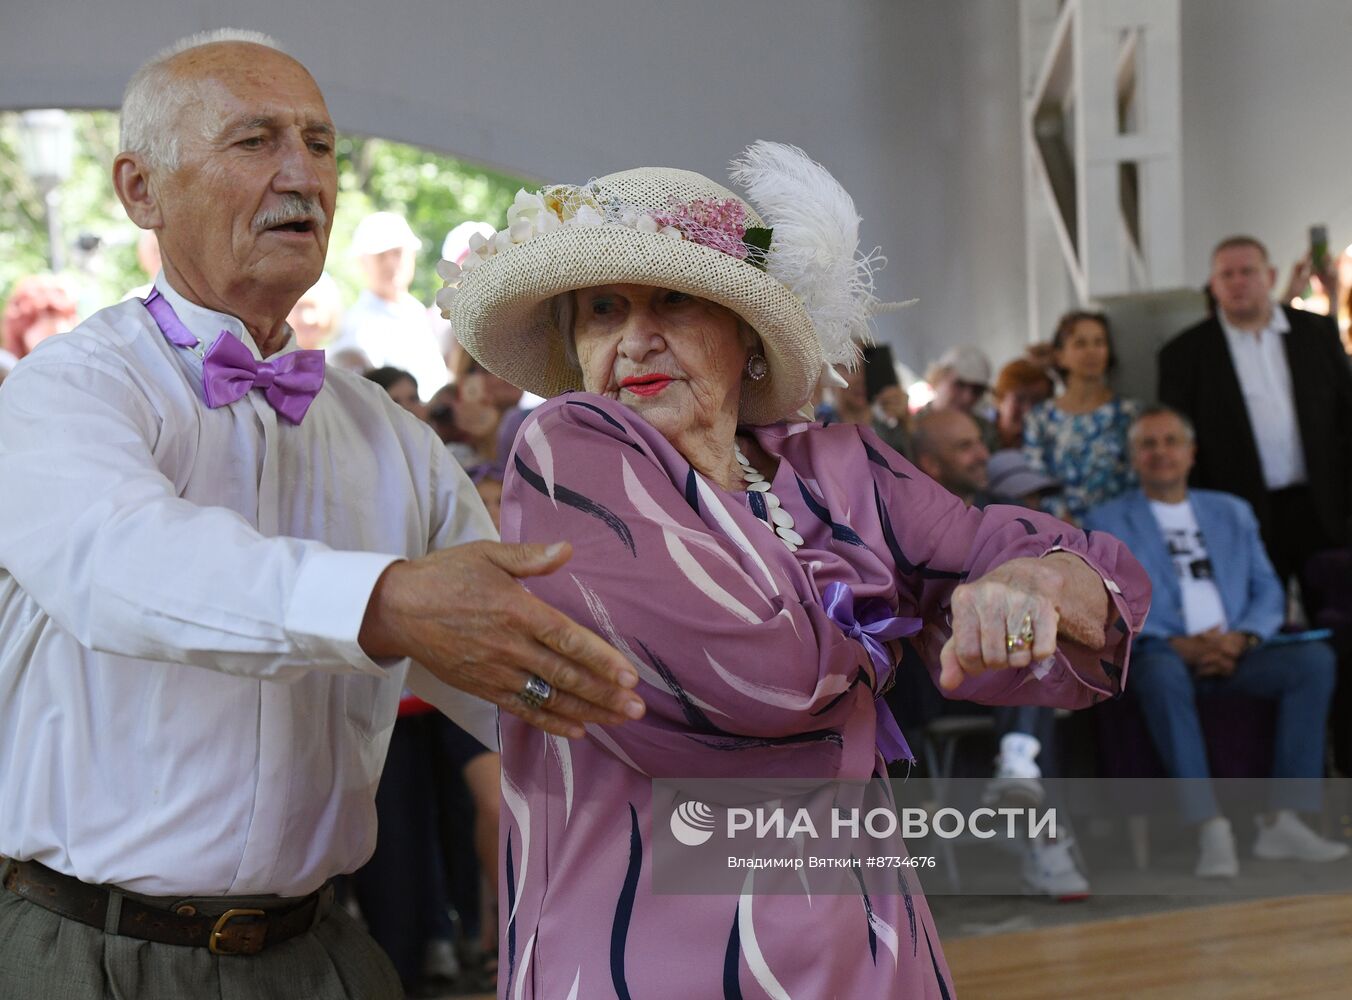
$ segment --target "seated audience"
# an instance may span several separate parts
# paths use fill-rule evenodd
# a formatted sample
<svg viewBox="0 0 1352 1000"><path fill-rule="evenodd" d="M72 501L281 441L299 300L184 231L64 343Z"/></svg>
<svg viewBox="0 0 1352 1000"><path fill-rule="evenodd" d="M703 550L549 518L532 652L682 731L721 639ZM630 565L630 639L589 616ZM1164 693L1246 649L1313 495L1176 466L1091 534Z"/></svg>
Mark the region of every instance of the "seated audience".
<svg viewBox="0 0 1352 1000"><path fill-rule="evenodd" d="M839 422L870 426L888 446L903 456L910 457L908 395L900 385L892 359L890 348L884 345L862 347L863 363L851 370L838 370L846 385L831 387L831 404L817 408L816 416L824 423Z"/></svg>
<svg viewBox="0 0 1352 1000"><path fill-rule="evenodd" d="M1184 819L1199 825L1198 877L1234 877L1239 869L1234 834L1214 795L1195 699L1198 691L1232 691L1278 701L1274 779L1320 779L1323 774L1326 723L1335 675L1333 650L1320 642L1270 644L1284 618L1284 592L1265 553L1252 509L1236 496L1207 490L1190 490L1187 484L1196 451L1191 423L1178 412L1159 405L1145 410L1130 427L1131 458L1141 486L1089 513L1085 527L1110 533L1126 543L1151 576L1153 604L1131 660L1131 695L1139 699L1150 735L1171 777L1193 779L1179 783ZM1297 810L1318 811L1322 803L1315 782L1273 781L1271 813L1261 818L1253 853L1257 858L1329 861L1345 856L1348 846L1321 838L1297 817Z"/></svg>
<svg viewBox="0 0 1352 1000"><path fill-rule="evenodd" d="M20 360L34 349L39 342L55 334L70 331L79 322L78 307L75 297L66 281L56 274L35 274L22 277L16 281L0 317L0 346Z"/></svg>
<svg viewBox="0 0 1352 1000"><path fill-rule="evenodd" d="M996 408L996 428L999 450L1021 448L1024 441L1024 426L1027 413L1053 396L1055 387L1047 369L1025 358L1020 358L1007 363L999 372L992 390Z"/></svg>
<svg viewBox="0 0 1352 1000"><path fill-rule="evenodd" d="M1066 386L1060 395L1033 408L1025 417L1024 446L1030 467L1063 482L1064 492L1047 500L1048 512L1078 525L1089 509L1122 493L1135 482L1127 453L1126 431L1139 408L1137 403L1119 397L1107 380L1116 363L1107 316L1092 312L1071 312L1060 319L1053 341L1056 368Z"/></svg>
<svg viewBox="0 0 1352 1000"><path fill-rule="evenodd" d="M918 413L914 422L912 444L915 466L969 506L983 508L989 502L987 464L990 457L975 418L959 409L932 410L927 408Z"/></svg>
<svg viewBox="0 0 1352 1000"><path fill-rule="evenodd" d="M909 397L899 378L890 347L881 344L864 347L862 369L867 400L870 407L870 424L881 439L901 455L909 457L911 453L909 434Z"/></svg>
<svg viewBox="0 0 1352 1000"><path fill-rule="evenodd" d="M922 411L916 418L913 439L916 466L968 505L982 508L998 500L991 494L987 452L975 419L958 409ZM1044 748L1048 749L1047 759L1055 758L1055 710L1044 706L998 706L993 712L999 744L994 776L986 792L990 804L1038 804L1043 800L1042 771L1037 759ZM1056 838L1038 837L1030 842L1023 859L1023 879L1028 889L1061 900L1083 899L1089 892L1089 883L1079 869L1072 838L1067 835ZM1048 487L1045 479L1040 477L1015 482L1016 487L1028 486L1027 492L1035 495Z"/></svg>
<svg viewBox="0 0 1352 1000"><path fill-rule="evenodd" d="M990 387L991 377L991 364L984 352L974 346L964 345L949 349L926 373L925 380L933 391L933 398L921 411L942 410L958 410L972 416L977 422L983 442L989 451L998 450L999 444L994 425L980 413L979 407Z"/></svg>
<svg viewBox="0 0 1352 1000"><path fill-rule="evenodd" d="M1017 448L1008 448L992 454L987 464L988 491L995 502L1016 504L1034 510L1043 510L1046 498L1061 491L1063 487L1059 481L1031 468L1023 451Z"/></svg>

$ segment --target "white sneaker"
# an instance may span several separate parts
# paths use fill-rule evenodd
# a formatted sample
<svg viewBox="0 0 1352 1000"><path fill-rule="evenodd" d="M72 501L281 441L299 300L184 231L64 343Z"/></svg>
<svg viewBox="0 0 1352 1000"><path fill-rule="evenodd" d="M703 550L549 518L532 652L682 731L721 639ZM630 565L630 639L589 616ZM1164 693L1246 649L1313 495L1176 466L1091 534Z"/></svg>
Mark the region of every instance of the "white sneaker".
<svg viewBox="0 0 1352 1000"><path fill-rule="evenodd" d="M1195 875L1200 878L1235 878L1239 871L1235 839L1231 825L1226 817L1218 816L1204 822L1198 829L1200 854L1195 869Z"/></svg>
<svg viewBox="0 0 1352 1000"><path fill-rule="evenodd" d="M459 977L461 970L452 942L446 939L434 938L428 942L425 953L422 973L425 978L453 981Z"/></svg>
<svg viewBox="0 0 1352 1000"><path fill-rule="evenodd" d="M1281 810L1271 824L1258 823L1259 832L1254 845L1253 852L1255 857L1266 860L1296 860L1312 862L1328 862L1345 857L1350 852L1347 844L1326 839L1317 834L1299 819L1293 811Z"/></svg>
<svg viewBox="0 0 1352 1000"><path fill-rule="evenodd" d="M1086 898L1090 893L1089 883L1078 867L1073 850L1073 838L1062 837L1055 841L1040 838L1032 841L1023 861L1023 879L1027 890L1063 901L1068 901Z"/></svg>
<svg viewBox="0 0 1352 1000"><path fill-rule="evenodd" d="M1035 760L1040 750L1040 742L1034 737L1021 733L1007 733L1001 740L1000 751L995 760L995 773L983 792L983 803L988 806L1031 808L1041 804L1044 797L1044 789L1040 781L1041 771Z"/></svg>

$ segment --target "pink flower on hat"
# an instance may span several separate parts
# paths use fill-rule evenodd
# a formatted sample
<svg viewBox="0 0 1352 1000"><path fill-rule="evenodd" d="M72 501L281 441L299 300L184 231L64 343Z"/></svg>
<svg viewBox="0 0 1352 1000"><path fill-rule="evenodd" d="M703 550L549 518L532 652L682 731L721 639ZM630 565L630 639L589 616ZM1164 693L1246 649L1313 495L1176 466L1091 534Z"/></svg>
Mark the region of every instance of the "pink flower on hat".
<svg viewBox="0 0 1352 1000"><path fill-rule="evenodd" d="M677 229L690 241L722 252L743 261L747 256L749 250L744 242L748 220L745 206L736 199L701 198L685 203L673 203L667 211L655 213L653 217L659 228L670 227Z"/></svg>

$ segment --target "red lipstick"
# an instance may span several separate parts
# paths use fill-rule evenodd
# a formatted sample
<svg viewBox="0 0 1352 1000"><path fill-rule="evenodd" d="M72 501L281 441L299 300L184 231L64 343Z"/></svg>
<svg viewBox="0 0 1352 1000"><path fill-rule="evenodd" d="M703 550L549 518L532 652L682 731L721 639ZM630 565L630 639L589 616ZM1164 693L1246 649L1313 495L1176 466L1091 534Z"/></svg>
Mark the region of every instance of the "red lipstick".
<svg viewBox="0 0 1352 1000"><path fill-rule="evenodd" d="M620 388L642 397L656 396L672 383L673 379L669 376L658 373L651 373L643 375L627 377L619 381Z"/></svg>

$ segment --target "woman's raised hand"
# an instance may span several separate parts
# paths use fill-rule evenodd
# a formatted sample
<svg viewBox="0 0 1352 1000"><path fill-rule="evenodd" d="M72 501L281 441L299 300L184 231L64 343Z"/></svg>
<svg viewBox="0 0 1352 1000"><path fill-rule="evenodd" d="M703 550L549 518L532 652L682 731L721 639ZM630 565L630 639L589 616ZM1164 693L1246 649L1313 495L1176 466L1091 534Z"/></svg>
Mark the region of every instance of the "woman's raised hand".
<svg viewBox="0 0 1352 1000"><path fill-rule="evenodd" d="M940 683L945 690L955 690L964 680L990 670L1027 667L1052 657L1061 638L1095 650L1106 645L1106 624L1110 608L1107 592L1098 574L1079 557L1067 552L1054 552L1042 558L1022 558L1009 561L972 582L956 587L952 597L952 635L942 648Z"/></svg>

